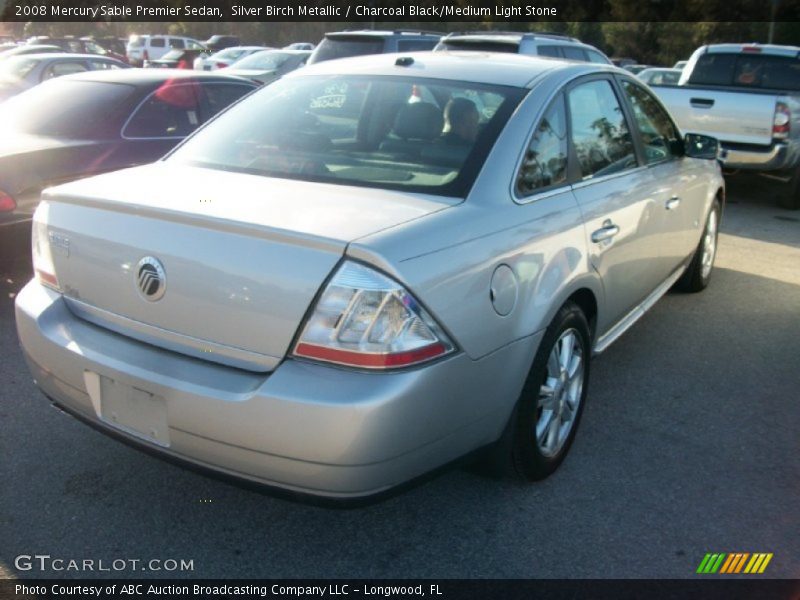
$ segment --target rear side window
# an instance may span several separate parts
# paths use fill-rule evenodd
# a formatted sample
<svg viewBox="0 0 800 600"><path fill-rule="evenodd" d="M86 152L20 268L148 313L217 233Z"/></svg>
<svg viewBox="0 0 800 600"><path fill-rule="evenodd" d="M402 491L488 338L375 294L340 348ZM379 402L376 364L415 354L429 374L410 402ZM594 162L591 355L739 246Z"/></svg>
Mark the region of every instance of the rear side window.
<svg viewBox="0 0 800 600"><path fill-rule="evenodd" d="M589 62L599 64L609 64L609 62L604 56L597 52L590 50L586 50L588 57Z"/></svg>
<svg viewBox="0 0 800 600"><path fill-rule="evenodd" d="M186 83L178 84L167 81L147 97L145 101L140 104L123 129L123 137L130 138L183 138L196 129L200 122L198 107L199 102L197 84Z"/></svg>
<svg viewBox="0 0 800 600"><path fill-rule="evenodd" d="M403 52L426 51L433 49L437 42L434 40L400 40L398 43L398 52Z"/></svg>
<svg viewBox="0 0 800 600"><path fill-rule="evenodd" d="M583 178L609 175L637 165L632 140L623 111L610 82L606 80L597 80L578 85L568 93L568 103L572 126L572 140L578 159Z"/></svg>
<svg viewBox="0 0 800 600"><path fill-rule="evenodd" d="M89 70L85 62L69 61L56 63L45 69L42 78L43 81L49 79L66 75L83 72Z"/></svg>
<svg viewBox="0 0 800 600"><path fill-rule="evenodd" d="M309 63L313 63L336 59L344 58L363 55L378 54L382 53L384 48L384 42L383 38L365 37L359 38L325 38L320 44L311 56Z"/></svg>
<svg viewBox="0 0 800 600"><path fill-rule="evenodd" d="M567 176L568 152L566 118L563 99L560 95L550 106L538 125L527 150L517 180L517 193L524 196L567 182Z"/></svg>
<svg viewBox="0 0 800 600"><path fill-rule="evenodd" d="M102 70L119 69L120 67L119 65L113 62L108 61L94 60L89 60L92 70Z"/></svg>
<svg viewBox="0 0 800 600"><path fill-rule="evenodd" d="M587 60L584 52L582 49L570 46L563 46L562 49L564 56L568 59L574 60L581 61L585 62Z"/></svg>
<svg viewBox="0 0 800 600"><path fill-rule="evenodd" d="M161 48L165 47L165 42L164 38L152 38L150 41L150 46L154 48Z"/></svg>
<svg viewBox="0 0 800 600"><path fill-rule="evenodd" d="M183 39L179 38L170 38L169 43L171 48L180 49L184 49L185 47L185 43Z"/></svg>
<svg viewBox="0 0 800 600"><path fill-rule="evenodd" d="M538 51L539 56L557 57L561 57L562 55L558 46L552 45L547 46L539 46Z"/></svg>

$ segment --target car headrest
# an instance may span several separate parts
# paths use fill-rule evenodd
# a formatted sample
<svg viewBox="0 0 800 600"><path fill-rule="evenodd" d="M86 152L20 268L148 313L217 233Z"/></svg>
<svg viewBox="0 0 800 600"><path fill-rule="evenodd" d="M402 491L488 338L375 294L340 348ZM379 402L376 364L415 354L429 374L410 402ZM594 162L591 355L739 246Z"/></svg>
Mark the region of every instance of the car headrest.
<svg viewBox="0 0 800 600"><path fill-rule="evenodd" d="M434 104L426 102L404 104L396 116L393 132L399 137L405 139L415 139L432 140L441 134L444 123L442 113Z"/></svg>

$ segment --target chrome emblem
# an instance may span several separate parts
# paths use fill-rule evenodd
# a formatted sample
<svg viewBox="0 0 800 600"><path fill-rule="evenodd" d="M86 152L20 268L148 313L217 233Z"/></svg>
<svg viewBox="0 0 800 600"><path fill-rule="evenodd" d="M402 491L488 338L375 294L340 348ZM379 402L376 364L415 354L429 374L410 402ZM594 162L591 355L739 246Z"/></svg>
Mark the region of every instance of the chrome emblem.
<svg viewBox="0 0 800 600"><path fill-rule="evenodd" d="M160 299L164 294L166 290L166 278L163 266L156 258L147 255L138 262L136 271L137 277L137 286L140 293L146 300L154 302Z"/></svg>

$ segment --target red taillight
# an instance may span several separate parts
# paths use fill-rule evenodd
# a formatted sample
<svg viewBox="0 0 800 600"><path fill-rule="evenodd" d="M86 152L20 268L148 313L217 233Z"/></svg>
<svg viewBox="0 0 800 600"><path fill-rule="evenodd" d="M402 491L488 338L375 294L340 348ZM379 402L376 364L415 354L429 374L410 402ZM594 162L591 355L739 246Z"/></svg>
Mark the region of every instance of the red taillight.
<svg viewBox="0 0 800 600"><path fill-rule="evenodd" d="M143 53L143 61L148 61L149 59L149 54L147 50L145 49Z"/></svg>
<svg viewBox="0 0 800 600"><path fill-rule="evenodd" d="M8 194L0 190L0 213L5 212L10 212L16 209L16 203L14 199Z"/></svg>
<svg viewBox="0 0 800 600"><path fill-rule="evenodd" d="M743 47L742 48L742 52L747 53L761 53L761 48L756 46L745 46Z"/></svg>
<svg viewBox="0 0 800 600"><path fill-rule="evenodd" d="M226 63L218 62L216 64L216 68L218 69L222 69L227 67L228 66Z"/></svg>
<svg viewBox="0 0 800 600"><path fill-rule="evenodd" d="M776 104L773 123L773 138L783 139L788 138L790 132L791 118L791 113L787 104L778 101Z"/></svg>
<svg viewBox="0 0 800 600"><path fill-rule="evenodd" d="M371 354L353 351L337 349L306 343L298 343L294 352L298 356L358 367L371 368L386 368L407 366L446 354L448 350L444 343L437 342L421 348L402 352L381 354Z"/></svg>

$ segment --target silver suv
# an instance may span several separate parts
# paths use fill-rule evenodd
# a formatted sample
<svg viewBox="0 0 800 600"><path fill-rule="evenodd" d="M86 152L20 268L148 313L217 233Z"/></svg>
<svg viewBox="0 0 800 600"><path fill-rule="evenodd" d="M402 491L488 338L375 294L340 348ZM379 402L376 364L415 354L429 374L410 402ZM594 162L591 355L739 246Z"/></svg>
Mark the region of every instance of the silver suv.
<svg viewBox="0 0 800 600"><path fill-rule="evenodd" d="M394 30L390 31L368 30L354 30L326 33L324 38L316 48L309 59L308 64L312 64L329 60L357 56L401 52L412 52L433 50L442 37L439 33L414 30Z"/></svg>
<svg viewBox="0 0 800 600"><path fill-rule="evenodd" d="M454 32L441 39L439 43L434 50L478 50L560 58L602 64L611 64L610 60L598 49L575 38L557 34L545 33L501 32L487 31L485 32Z"/></svg>

